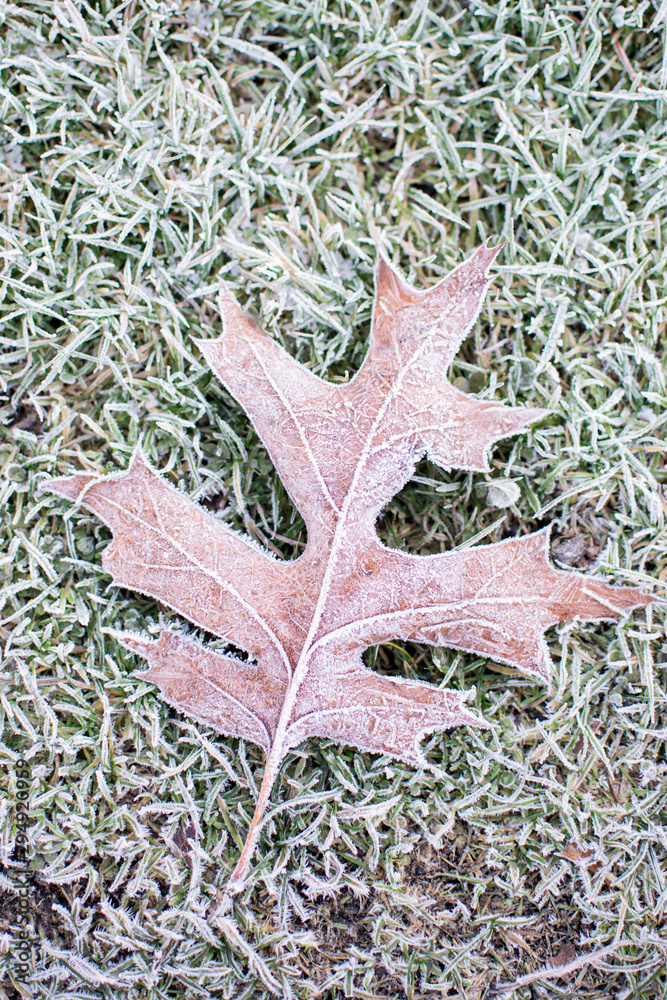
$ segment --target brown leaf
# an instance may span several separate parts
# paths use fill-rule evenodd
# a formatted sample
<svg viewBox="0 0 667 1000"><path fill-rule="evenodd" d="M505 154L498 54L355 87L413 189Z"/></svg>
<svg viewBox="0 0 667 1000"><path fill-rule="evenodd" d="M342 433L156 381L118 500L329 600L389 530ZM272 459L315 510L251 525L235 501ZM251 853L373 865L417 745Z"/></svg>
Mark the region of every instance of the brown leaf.
<svg viewBox="0 0 667 1000"><path fill-rule="evenodd" d="M548 682L550 662L543 631L559 621L611 619L651 599L635 590L611 587L600 580L552 568L548 558L548 531L459 552L420 558L383 547L374 530L379 511L412 475L416 461L426 454L443 467L486 470L489 446L543 416L544 410L509 407L468 397L447 383L446 370L478 313L496 250L485 246L431 290L419 293L407 285L382 257L378 263L370 348L361 369L348 384L331 384L310 373L242 313L229 292L223 296L224 335L218 340L197 342L212 368L250 416L308 529L308 547L298 560L284 563L236 533L161 479L137 449L126 473L98 478L83 474L54 481L50 488L92 509L112 528L114 539L102 562L117 584L157 598L196 625L251 653L255 664L224 655L169 629L155 642L136 635L116 634L118 641L148 661L145 677L155 683L171 705L223 733L255 741L267 751L265 774L246 844L230 884L232 892L243 886L273 783L286 752L314 735L418 764L425 763L419 744L425 733L457 725L484 726L465 706L466 695L425 684L380 676L364 667L360 656L366 647L394 639L452 646L503 661L531 676Z"/></svg>
<svg viewBox="0 0 667 1000"><path fill-rule="evenodd" d="M577 862L586 862L592 857L594 853L593 849L583 849L577 843L572 841L567 844L563 850L562 856L570 860Z"/></svg>
<svg viewBox="0 0 667 1000"><path fill-rule="evenodd" d="M560 967L567 966L574 962L577 956L576 949L573 943L567 942L562 945L557 954L548 960L548 966L555 969ZM562 977L566 979L570 977L565 975Z"/></svg>

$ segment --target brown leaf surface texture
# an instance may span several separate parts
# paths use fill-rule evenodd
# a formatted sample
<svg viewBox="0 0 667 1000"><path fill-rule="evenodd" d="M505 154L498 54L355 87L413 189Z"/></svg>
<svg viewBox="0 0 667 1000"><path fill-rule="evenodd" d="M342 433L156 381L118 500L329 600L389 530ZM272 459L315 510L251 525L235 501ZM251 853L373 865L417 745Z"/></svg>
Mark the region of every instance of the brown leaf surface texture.
<svg viewBox="0 0 667 1000"><path fill-rule="evenodd" d="M144 676L156 684L171 705L224 734L252 740L267 752L265 773L248 839L229 886L234 892L243 886L277 770L287 751L314 735L418 764L425 762L419 744L425 733L457 725L485 725L465 707L466 695L407 680L381 676L365 668L360 655L369 646L393 639L456 647L503 661L534 677L548 682L550 662L543 632L558 621L611 619L651 599L637 590L612 587L598 579L555 569L549 564L547 531L439 556L414 556L383 547L374 530L379 511L410 479L417 461L426 454L441 467L486 470L488 447L545 415L542 411L477 400L456 390L446 379L447 368L478 314L496 250L483 246L431 290L419 292L407 285L382 256L378 262L370 347L362 367L347 384L332 384L314 376L244 315L229 292L223 298L223 337L197 343L214 372L247 412L308 528L306 552L293 562L282 562L229 528L161 478L137 449L126 473L102 477L81 474L51 482L50 488L90 508L111 528L114 538L102 561L117 585L154 597L200 627L251 653L255 664L220 654L177 632L165 629L158 641L117 633L115 638L150 664Z"/></svg>

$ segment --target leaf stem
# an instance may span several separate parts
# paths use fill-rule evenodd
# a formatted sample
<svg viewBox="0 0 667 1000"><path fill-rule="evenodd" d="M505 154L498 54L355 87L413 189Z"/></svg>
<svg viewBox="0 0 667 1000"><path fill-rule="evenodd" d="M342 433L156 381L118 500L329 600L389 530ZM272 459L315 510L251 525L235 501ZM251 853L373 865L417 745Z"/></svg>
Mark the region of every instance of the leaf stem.
<svg viewBox="0 0 667 1000"><path fill-rule="evenodd" d="M243 849L227 886L227 891L233 895L240 893L244 888L248 873L251 860L261 832L263 815L280 767L282 743L274 740L274 744L266 760L264 773L255 808Z"/></svg>

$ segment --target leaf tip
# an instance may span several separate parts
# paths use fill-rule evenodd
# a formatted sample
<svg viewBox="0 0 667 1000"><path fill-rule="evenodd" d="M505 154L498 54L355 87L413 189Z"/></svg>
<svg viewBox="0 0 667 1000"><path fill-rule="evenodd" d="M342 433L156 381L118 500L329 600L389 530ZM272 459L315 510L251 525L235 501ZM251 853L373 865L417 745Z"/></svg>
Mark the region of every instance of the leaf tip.
<svg viewBox="0 0 667 1000"><path fill-rule="evenodd" d="M505 244L503 240L495 246L489 246L487 241L479 247L475 249L471 255L463 262L462 267L469 266L475 270L480 269L484 275L486 274Z"/></svg>
<svg viewBox="0 0 667 1000"><path fill-rule="evenodd" d="M375 314L393 314L415 302L418 294L402 277L386 257L382 249L378 246L378 255L375 270Z"/></svg>
<svg viewBox="0 0 667 1000"><path fill-rule="evenodd" d="M124 470L117 475L121 475L135 471L145 470L153 471L151 464L143 448L141 440L135 446L131 454L127 470Z"/></svg>
<svg viewBox="0 0 667 1000"><path fill-rule="evenodd" d="M157 644L155 640L145 638L138 634L133 634L107 627L103 627L101 631L112 638L120 645L131 652L137 653L142 656L147 658L150 652ZM149 670L144 673L149 673Z"/></svg>
<svg viewBox="0 0 667 1000"><path fill-rule="evenodd" d="M203 355L207 358L207 351L209 346L213 341L212 339L208 338L192 337L191 340L194 345L196 345Z"/></svg>
<svg viewBox="0 0 667 1000"><path fill-rule="evenodd" d="M45 481L40 484L40 492L50 492L55 493L72 500L79 500L82 496L89 485L94 482L96 477L92 475L83 473L77 473L70 476L59 477Z"/></svg>
<svg viewBox="0 0 667 1000"><path fill-rule="evenodd" d="M459 710L459 720L455 725L482 729L490 729L494 728L494 724L473 712L462 703ZM464 694L464 699L469 699L475 697L477 689L473 688Z"/></svg>
<svg viewBox="0 0 667 1000"><path fill-rule="evenodd" d="M550 411L541 408L519 407L508 407L501 403L479 401L472 397L466 397L465 412L470 418L465 425L468 432L465 441L467 452L457 467L488 473L491 469L490 460L491 449L499 441L519 433L532 424L544 418ZM442 460L438 464L445 464ZM473 429L477 432L474 436Z"/></svg>
<svg viewBox="0 0 667 1000"><path fill-rule="evenodd" d="M635 609L643 607L656 601L667 603L654 595L646 593L636 588L615 586L611 586L603 580L592 577L583 576L581 583L581 592L584 597L596 603L599 607L599 612L595 608L590 608L590 620L616 620Z"/></svg>

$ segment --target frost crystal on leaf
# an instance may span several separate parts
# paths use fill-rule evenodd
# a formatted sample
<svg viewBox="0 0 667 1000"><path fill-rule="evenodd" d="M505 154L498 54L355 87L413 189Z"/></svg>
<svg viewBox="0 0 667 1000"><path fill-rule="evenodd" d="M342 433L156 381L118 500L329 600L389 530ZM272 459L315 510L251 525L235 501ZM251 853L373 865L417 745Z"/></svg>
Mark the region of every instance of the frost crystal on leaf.
<svg viewBox="0 0 667 1000"><path fill-rule="evenodd" d="M419 743L426 733L458 725L485 725L465 707L466 695L421 683L381 676L364 667L361 654L369 646L396 639L453 647L498 659L537 679L548 682L550 663L543 632L558 621L611 619L651 599L639 592L550 566L546 531L458 552L419 557L383 547L374 530L380 509L405 485L423 455L444 467L486 471L488 447L543 416L543 410L511 407L466 396L447 381L446 371L478 313L497 250L483 246L431 290L418 292L404 282L382 256L378 263L370 345L363 365L348 383L334 385L313 375L243 314L230 294L223 296L223 337L198 343L210 366L251 418L287 490L306 521L309 539L305 552L293 562L281 562L222 524L163 480L137 450L126 473L99 478L83 474L51 482L50 489L84 504L106 522L115 537L102 562L118 585L155 597L196 625L250 652L257 663L245 663L168 629L155 641L116 632L117 640L149 662L145 677L155 683L172 706L223 733L254 741L266 750L265 772L246 843L229 885L231 892L243 888L277 771L287 752L313 735L393 756L416 766L424 761Z"/></svg>

